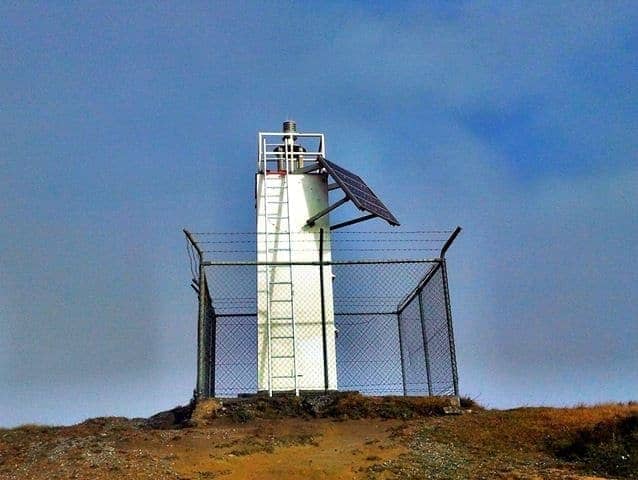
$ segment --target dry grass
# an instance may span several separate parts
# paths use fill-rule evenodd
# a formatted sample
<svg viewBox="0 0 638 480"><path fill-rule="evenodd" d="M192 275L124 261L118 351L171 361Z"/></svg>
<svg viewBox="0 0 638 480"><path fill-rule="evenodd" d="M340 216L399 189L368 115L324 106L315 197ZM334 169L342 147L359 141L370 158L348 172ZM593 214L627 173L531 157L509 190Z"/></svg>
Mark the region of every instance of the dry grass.
<svg viewBox="0 0 638 480"><path fill-rule="evenodd" d="M638 413L634 412L628 416L618 416L599 422L595 426L582 428L564 438L560 438L551 443L550 448L560 457L581 462L594 471L630 478L638 478Z"/></svg>
<svg viewBox="0 0 638 480"><path fill-rule="evenodd" d="M408 472L444 472L439 476L430 474L430 478L464 479L469 478L492 478L495 472L508 472L509 478L574 478L567 476L566 471L594 474L613 474L623 478L635 478L637 472L603 469L600 463L585 457L559 455L558 446L570 445L581 437L582 433L638 415L638 404L604 404L593 406L580 406L573 408L537 408L527 407L504 411L490 410L455 418L434 418L424 423L412 438L412 455L389 467L401 478L419 478L417 473L413 477Z"/></svg>
<svg viewBox="0 0 638 480"><path fill-rule="evenodd" d="M367 397L354 393L348 393L337 397L335 402L326 410L326 416L345 419L372 418L390 418L409 419L419 417L439 416L445 413L444 409L451 406L450 399L445 397L400 397L396 396L374 397Z"/></svg>
<svg viewBox="0 0 638 480"><path fill-rule="evenodd" d="M483 406L478 403L477 399L466 396L461 396L459 400L460 406L461 408L476 411L485 409Z"/></svg>
<svg viewBox="0 0 638 480"><path fill-rule="evenodd" d="M638 412L638 406L623 404L605 404L586 407L580 406L573 408L527 407L504 411L488 410L476 415L467 415L458 423L445 418L440 421L445 427L442 435L448 440L456 443L481 445L482 451L505 451L509 450L546 451L549 443L573 436L580 430L593 428L601 422L627 417Z"/></svg>

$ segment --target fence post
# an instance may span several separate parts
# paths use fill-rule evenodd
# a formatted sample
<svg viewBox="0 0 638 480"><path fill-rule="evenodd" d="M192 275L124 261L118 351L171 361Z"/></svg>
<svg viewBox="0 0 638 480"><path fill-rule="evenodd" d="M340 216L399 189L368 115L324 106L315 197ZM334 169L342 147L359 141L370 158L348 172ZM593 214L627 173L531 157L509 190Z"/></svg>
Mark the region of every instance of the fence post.
<svg viewBox="0 0 638 480"><path fill-rule="evenodd" d="M198 306L197 337L197 372L195 393L195 399L209 396L210 392L210 352L207 351L207 342L210 338L210 333L207 328L208 327L207 316L207 302L210 298L207 285L204 264L204 253L199 246L193 235L188 230L182 229L188 241L198 254L198 280L197 280Z"/></svg>
<svg viewBox="0 0 638 480"><path fill-rule="evenodd" d="M208 338L209 340L209 349L210 347L208 358L209 367L208 374L208 394L214 398L216 394L216 386L215 382L216 376L216 336L217 316L210 296L210 292L206 282L206 290L207 312L209 307L212 315L212 321L208 322L208 315L206 320L210 330Z"/></svg>
<svg viewBox="0 0 638 480"><path fill-rule="evenodd" d="M327 346L327 328L326 323L325 300L324 273L324 230L322 227L320 230L319 257L320 281L320 291L322 331L323 349L324 388L327 393L329 387L329 374L328 369Z"/></svg>
<svg viewBox="0 0 638 480"><path fill-rule="evenodd" d="M204 267L201 261L199 263L199 291L198 300L199 304L198 317L198 342L197 355L198 359L197 372L197 396L200 398L208 396L208 371L209 367L206 363L206 353L207 349L206 340L207 336L206 321L207 314L206 295L207 288Z"/></svg>
<svg viewBox="0 0 638 480"><path fill-rule="evenodd" d="M420 317L424 351L426 371L427 381L428 395L431 396L432 394L432 385L430 367L430 362L428 345L427 334L425 324L425 319L423 301L422 297L423 293L423 289L421 289L418 294L419 311Z"/></svg>
<svg viewBox="0 0 638 480"><path fill-rule="evenodd" d="M407 391L406 378L404 356L403 341L402 337L401 326L401 313L397 311L397 316L398 334L399 340L400 358L402 379L403 393L404 396L407 396Z"/></svg>
<svg viewBox="0 0 638 480"><path fill-rule="evenodd" d="M445 258L441 258L442 278L445 301L447 321L449 346L450 350L450 358L452 369L454 391L454 395L458 397L459 395L458 377L456 355L452 321L452 317L447 273L446 262Z"/></svg>

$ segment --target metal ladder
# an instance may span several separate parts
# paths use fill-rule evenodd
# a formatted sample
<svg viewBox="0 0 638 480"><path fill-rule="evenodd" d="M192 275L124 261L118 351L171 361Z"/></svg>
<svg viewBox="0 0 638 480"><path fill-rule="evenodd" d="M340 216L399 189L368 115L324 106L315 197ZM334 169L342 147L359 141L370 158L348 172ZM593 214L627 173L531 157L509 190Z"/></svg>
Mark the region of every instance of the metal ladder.
<svg viewBox="0 0 638 480"><path fill-rule="evenodd" d="M295 395L299 396L295 330L292 272L292 257L289 206L289 187L288 176L289 166L288 155L286 155L286 171L276 173L279 177L278 185L269 185L268 179L269 175L264 161L264 181L263 190L266 261L266 288L268 351L268 394L272 397L274 381L279 383L287 379L292 380ZM275 220L274 231L270 231L270 220ZM273 375L273 363L277 364L277 375ZM270 259L277 263L286 263L283 265L271 265ZM277 213L270 213L270 206L275 208ZM281 252L286 258L281 260Z"/></svg>

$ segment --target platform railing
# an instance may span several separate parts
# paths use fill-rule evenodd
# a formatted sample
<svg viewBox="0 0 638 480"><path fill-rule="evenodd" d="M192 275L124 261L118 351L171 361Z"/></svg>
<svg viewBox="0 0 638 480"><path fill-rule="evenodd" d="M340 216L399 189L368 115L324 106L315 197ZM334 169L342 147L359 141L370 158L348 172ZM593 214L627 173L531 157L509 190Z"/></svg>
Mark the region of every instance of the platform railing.
<svg viewBox="0 0 638 480"><path fill-rule="evenodd" d="M279 165L284 155L288 164L294 164L290 160L301 155L307 160L313 161L319 156L326 157L325 139L323 134L319 133L295 133L271 132L260 132L258 135L258 154L257 171L261 173L268 171L276 171L280 170ZM295 138L298 145L304 147L306 151L300 152L295 152L287 149L283 138L291 135ZM285 151L275 151L279 147L283 147Z"/></svg>

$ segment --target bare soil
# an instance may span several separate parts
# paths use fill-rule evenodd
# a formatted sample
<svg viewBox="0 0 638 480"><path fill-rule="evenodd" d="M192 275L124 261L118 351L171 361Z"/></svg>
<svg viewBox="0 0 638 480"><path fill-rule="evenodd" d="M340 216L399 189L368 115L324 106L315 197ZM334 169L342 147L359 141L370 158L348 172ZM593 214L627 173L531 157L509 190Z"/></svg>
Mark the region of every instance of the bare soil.
<svg viewBox="0 0 638 480"><path fill-rule="evenodd" d="M638 473L624 456L631 453L637 433L624 427L638 412L637 404L615 404L565 409L527 408L505 411L473 409L448 410L453 415L444 415L441 400L414 399L412 409L406 399L373 399L350 395L329 401L313 400L308 404L299 399L216 402L202 402L194 409L185 406L147 419L97 418L69 427L55 427L28 425L13 429L0 429L0 479L220 479L483 479L551 479L638 478ZM606 431L613 432L607 441Z"/></svg>

